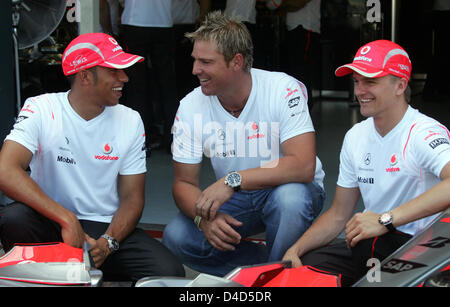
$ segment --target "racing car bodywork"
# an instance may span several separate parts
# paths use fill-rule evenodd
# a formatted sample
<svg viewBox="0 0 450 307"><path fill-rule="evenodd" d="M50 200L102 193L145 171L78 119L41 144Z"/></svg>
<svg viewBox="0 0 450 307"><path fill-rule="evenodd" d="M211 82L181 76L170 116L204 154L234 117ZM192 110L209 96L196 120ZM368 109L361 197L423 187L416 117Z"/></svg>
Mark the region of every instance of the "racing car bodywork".
<svg viewBox="0 0 450 307"><path fill-rule="evenodd" d="M6 254L0 258L0 286L98 286L102 279L102 272L91 267L91 262L89 257L87 244L85 244L84 250L72 247L64 243L46 243L44 244L36 244L16 245Z"/></svg>
<svg viewBox="0 0 450 307"><path fill-rule="evenodd" d="M432 224L412 238L395 252L381 262L379 267L374 268L372 272L375 274L379 273L378 278L363 278L354 285L360 287L386 286L411 287L424 285L427 280L440 272L449 272L450 268L450 207L446 211L439 215ZM440 274L443 282L450 286L448 275Z"/></svg>
<svg viewBox="0 0 450 307"><path fill-rule="evenodd" d="M392 286L408 287L415 286L450 286L450 208L444 212L430 225L378 265L369 270L366 276L356 283L355 287L377 286L375 287ZM63 243L17 245L0 259L0 286L102 286L102 272L92 267L87 244L81 249L71 247ZM277 262L250 266L238 267L223 278L201 273L195 279L168 277L148 277L140 280L134 285L138 287L317 287L340 287L340 277L308 266L296 268L291 268L290 262Z"/></svg>

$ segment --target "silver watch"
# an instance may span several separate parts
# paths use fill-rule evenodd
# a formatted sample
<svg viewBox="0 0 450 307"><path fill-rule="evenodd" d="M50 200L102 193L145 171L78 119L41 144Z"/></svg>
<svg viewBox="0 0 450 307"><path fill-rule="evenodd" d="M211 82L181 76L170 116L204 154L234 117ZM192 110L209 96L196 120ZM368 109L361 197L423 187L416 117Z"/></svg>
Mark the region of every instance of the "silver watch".
<svg viewBox="0 0 450 307"><path fill-rule="evenodd" d="M390 212L386 212L380 215L378 221L381 225L385 226L389 231L390 232L395 232L396 230L392 223L393 223L393 217L392 212L388 211Z"/></svg>
<svg viewBox="0 0 450 307"><path fill-rule="evenodd" d="M101 237L106 239L108 244L108 246L111 252L114 252L118 250L119 248L119 244L117 240L111 236L107 235L108 234L103 234Z"/></svg>
<svg viewBox="0 0 450 307"><path fill-rule="evenodd" d="M225 178L225 182L224 183L229 186L235 191L239 191L241 187L242 179L241 175L237 172L233 171L229 173L228 173Z"/></svg>

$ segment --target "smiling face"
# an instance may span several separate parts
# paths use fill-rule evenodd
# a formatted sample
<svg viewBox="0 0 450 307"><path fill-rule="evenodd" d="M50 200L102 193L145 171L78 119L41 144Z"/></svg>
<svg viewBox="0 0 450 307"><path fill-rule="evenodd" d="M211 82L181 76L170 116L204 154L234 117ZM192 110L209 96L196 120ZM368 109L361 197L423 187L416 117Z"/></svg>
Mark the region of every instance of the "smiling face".
<svg viewBox="0 0 450 307"><path fill-rule="evenodd" d="M122 90L124 85L129 79L124 70L97 66L96 68L94 84L93 85L93 95L95 95L97 99L98 103L104 106L113 106L118 104L119 100L122 95Z"/></svg>
<svg viewBox="0 0 450 307"><path fill-rule="evenodd" d="M226 94L230 87L233 81L233 75L235 71L235 67L231 63L234 61L232 59L228 64L225 60L224 56L219 52L215 43L211 41L196 40L194 44L192 55L194 60L192 73L198 77L203 94L208 95L206 96L215 95L219 96Z"/></svg>
<svg viewBox="0 0 450 307"><path fill-rule="evenodd" d="M404 99L404 94L407 84L406 80L394 77L389 75L377 78L371 78L365 77L357 73L353 73L354 87L355 94L360 104L360 111L363 116L377 118L395 112L396 108L402 105L396 102Z"/></svg>

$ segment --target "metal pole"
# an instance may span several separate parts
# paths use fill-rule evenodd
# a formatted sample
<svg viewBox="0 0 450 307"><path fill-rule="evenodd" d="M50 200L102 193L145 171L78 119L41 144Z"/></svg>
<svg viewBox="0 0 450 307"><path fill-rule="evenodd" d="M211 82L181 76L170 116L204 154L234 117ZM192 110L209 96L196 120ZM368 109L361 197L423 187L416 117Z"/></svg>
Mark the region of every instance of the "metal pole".
<svg viewBox="0 0 450 307"><path fill-rule="evenodd" d="M392 5L391 6L391 41L396 42L397 40L397 34L398 8L398 0L391 0Z"/></svg>
<svg viewBox="0 0 450 307"><path fill-rule="evenodd" d="M20 70L18 50L19 48L18 39L18 26L20 17L19 10L19 6L18 1L13 1L14 5L12 17L13 27L13 31L12 35L13 39L15 67L15 74L16 96L16 117L21 109L21 93Z"/></svg>

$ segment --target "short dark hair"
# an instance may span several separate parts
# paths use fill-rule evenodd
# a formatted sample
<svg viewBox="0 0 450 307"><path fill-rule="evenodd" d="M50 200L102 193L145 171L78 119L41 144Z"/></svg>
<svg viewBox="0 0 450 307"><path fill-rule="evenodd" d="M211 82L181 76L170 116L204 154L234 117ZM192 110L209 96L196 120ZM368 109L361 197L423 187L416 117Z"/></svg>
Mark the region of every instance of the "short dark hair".
<svg viewBox="0 0 450 307"><path fill-rule="evenodd" d="M98 78L97 70L97 66L93 66L95 67L92 67L85 70L92 72L94 76L94 81L96 85ZM76 77L76 75L80 72L77 72L77 73L66 76L68 81L69 81L70 86L72 87L75 81Z"/></svg>
<svg viewBox="0 0 450 307"><path fill-rule="evenodd" d="M409 104L411 101L411 93L412 91L410 86L408 82L408 84L407 87L404 93L406 102ZM395 82L401 79L400 77L391 74L387 75L390 76L392 81Z"/></svg>

